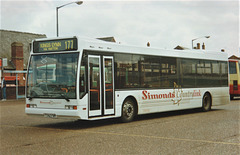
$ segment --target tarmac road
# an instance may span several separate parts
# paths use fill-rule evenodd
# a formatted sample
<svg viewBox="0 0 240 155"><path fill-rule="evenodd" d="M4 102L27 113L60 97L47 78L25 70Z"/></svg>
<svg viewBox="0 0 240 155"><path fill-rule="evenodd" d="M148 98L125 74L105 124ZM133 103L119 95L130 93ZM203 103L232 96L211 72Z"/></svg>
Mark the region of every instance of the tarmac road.
<svg viewBox="0 0 240 155"><path fill-rule="evenodd" d="M24 100L13 101L0 101L1 115L1 128L0 133L1 143L0 152L2 155L15 154L76 154L126 154L209 154L231 154L236 155L240 154L240 100L233 100L230 104L222 106L214 107L212 111L208 112L201 112L198 110L187 110L175 112L161 113L140 116L134 121L130 123L122 123L117 119L112 119L97 121L72 121L60 119L52 119L40 117L30 117L24 114Z"/></svg>

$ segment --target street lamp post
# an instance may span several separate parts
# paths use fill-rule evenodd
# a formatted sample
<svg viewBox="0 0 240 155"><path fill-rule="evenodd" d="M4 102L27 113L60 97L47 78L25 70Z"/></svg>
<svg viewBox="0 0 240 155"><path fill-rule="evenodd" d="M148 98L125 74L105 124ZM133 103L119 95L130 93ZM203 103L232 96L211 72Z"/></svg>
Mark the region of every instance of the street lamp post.
<svg viewBox="0 0 240 155"><path fill-rule="evenodd" d="M193 41L194 41L201 38L210 38L210 36L202 36L204 37L200 37L198 38L192 39L192 50L193 48Z"/></svg>
<svg viewBox="0 0 240 155"><path fill-rule="evenodd" d="M56 22L57 34L57 38L59 35L58 22L58 9L59 9L65 6L75 3L79 5L80 5L84 2L82 1L74 1L76 2L72 2L59 6L60 7L56 7Z"/></svg>

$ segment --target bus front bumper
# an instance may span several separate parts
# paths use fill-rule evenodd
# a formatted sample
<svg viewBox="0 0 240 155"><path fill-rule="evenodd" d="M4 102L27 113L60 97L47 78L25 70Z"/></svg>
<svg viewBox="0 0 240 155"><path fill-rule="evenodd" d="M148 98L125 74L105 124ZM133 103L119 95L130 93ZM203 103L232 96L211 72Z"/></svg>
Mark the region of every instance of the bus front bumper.
<svg viewBox="0 0 240 155"><path fill-rule="evenodd" d="M79 111L75 110L56 109L47 109L31 108L25 108L25 113L28 115L33 116L37 116L49 118L53 118L57 119L58 118L71 119L76 120L81 119L80 114L79 116Z"/></svg>

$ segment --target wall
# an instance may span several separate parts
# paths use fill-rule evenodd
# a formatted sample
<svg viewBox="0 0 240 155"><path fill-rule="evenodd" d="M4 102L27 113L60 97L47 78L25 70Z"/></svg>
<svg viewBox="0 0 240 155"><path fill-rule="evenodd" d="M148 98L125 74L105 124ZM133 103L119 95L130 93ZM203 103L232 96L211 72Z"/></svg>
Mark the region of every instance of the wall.
<svg viewBox="0 0 240 155"><path fill-rule="evenodd" d="M8 66L4 67L4 70L22 70L27 68L28 61L30 53L30 44L34 39L41 38L46 38L46 34L37 34L22 32L13 31L3 30L0 29L0 39L1 37L0 44L0 58L7 58L8 62ZM8 85L7 83L6 96L7 94L7 99L16 99L16 86L14 85ZM19 91L18 95L24 95L25 93L25 82L22 77L26 75L24 74L17 74L20 78L19 83L18 91ZM5 74L1 76L16 76L15 74L9 73L3 73ZM0 99L2 99L2 91L0 88ZM12 50L16 51L12 57ZM20 47L21 44L21 49L19 49ZM21 54L18 52L21 51ZM13 49L12 45L14 45Z"/></svg>
<svg viewBox="0 0 240 155"><path fill-rule="evenodd" d="M30 52L30 46L29 46L32 41L33 40L39 38L46 38L46 35L44 34L37 34L22 32L12 31L4 30L0 30L0 39L1 37L0 44L0 58L8 58L8 65L5 69L13 69L11 62L9 60L11 60L11 44L14 42L21 42L23 45L23 50L24 64L23 68L26 69Z"/></svg>
<svg viewBox="0 0 240 155"><path fill-rule="evenodd" d="M7 86L6 91L7 100L12 99L16 99L16 87L14 86ZM25 86L19 86L18 89L18 95L25 95ZM2 98L2 91L0 88L0 101Z"/></svg>

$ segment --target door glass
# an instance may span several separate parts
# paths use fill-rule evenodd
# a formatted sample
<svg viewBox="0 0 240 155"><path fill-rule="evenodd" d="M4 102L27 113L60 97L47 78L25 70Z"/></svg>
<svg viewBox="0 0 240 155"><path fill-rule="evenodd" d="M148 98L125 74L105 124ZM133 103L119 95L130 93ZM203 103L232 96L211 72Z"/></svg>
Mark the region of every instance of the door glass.
<svg viewBox="0 0 240 155"><path fill-rule="evenodd" d="M89 73L90 95L90 110L99 110L100 108L101 98L100 89L101 91L100 84L100 59L97 57L90 57L89 60Z"/></svg>
<svg viewBox="0 0 240 155"><path fill-rule="evenodd" d="M106 107L104 108L108 109L112 109L113 107L113 80L112 65L112 59L110 59L106 58L104 62L105 64L104 63L105 69L104 67L105 72L104 70L105 74L104 72L105 76L105 99Z"/></svg>

